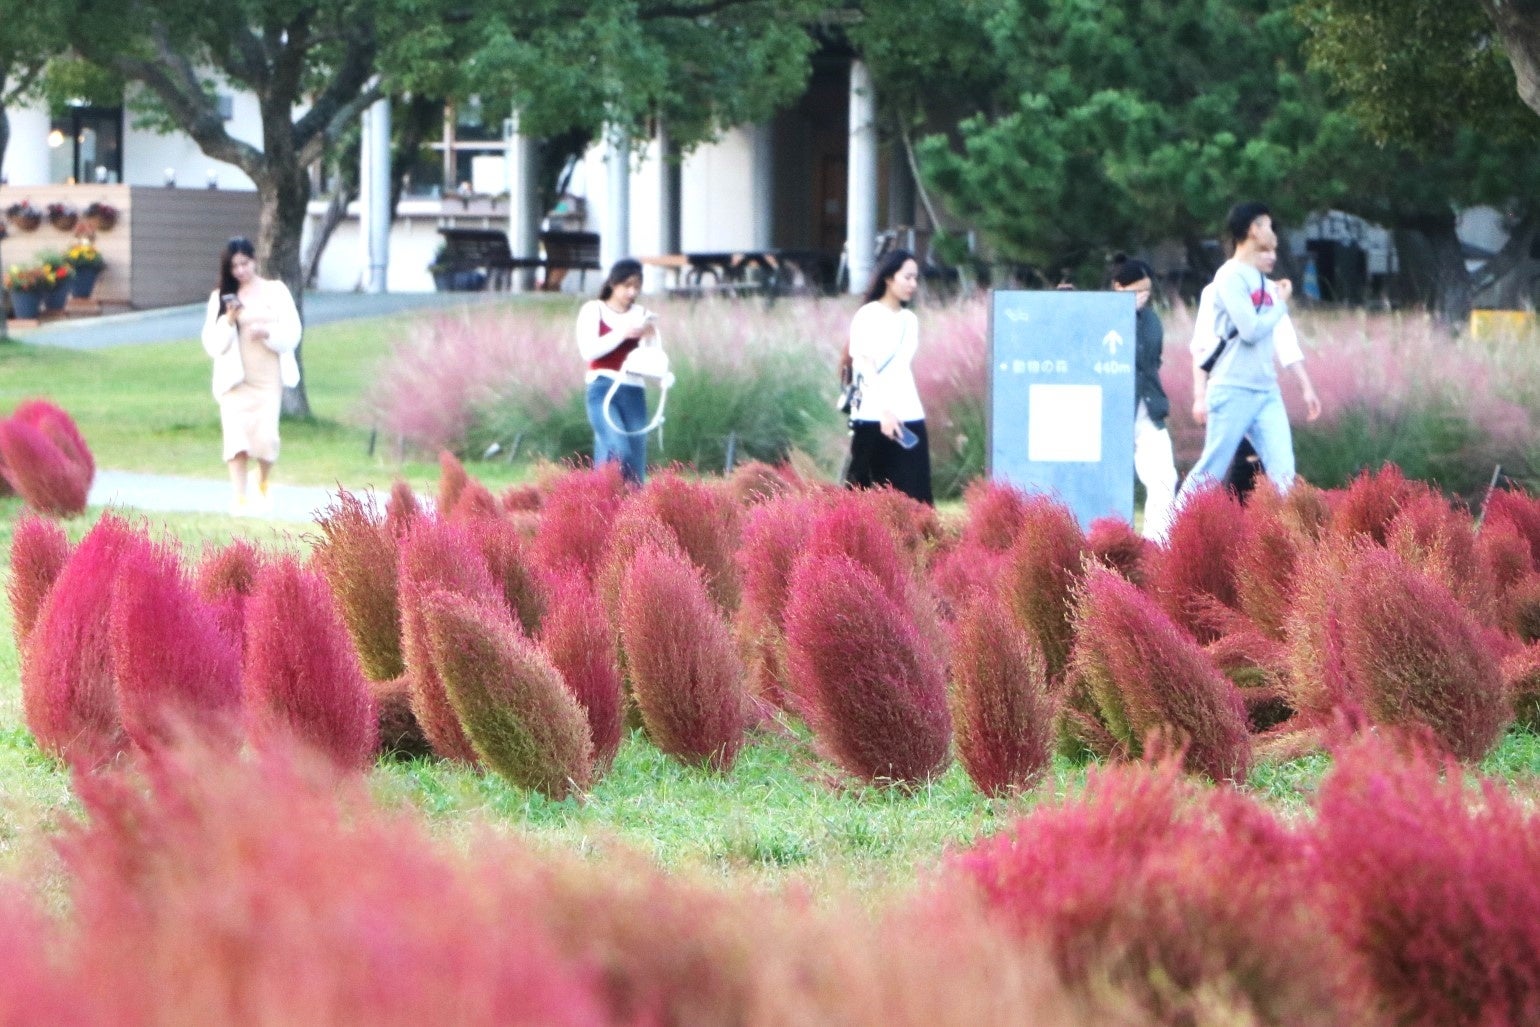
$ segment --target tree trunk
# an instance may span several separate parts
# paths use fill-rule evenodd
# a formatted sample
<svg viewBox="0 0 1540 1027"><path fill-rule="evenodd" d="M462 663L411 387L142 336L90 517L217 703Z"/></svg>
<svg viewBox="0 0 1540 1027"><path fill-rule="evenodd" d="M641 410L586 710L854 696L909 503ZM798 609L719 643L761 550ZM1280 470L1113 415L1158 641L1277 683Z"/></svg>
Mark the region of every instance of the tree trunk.
<svg viewBox="0 0 1540 1027"><path fill-rule="evenodd" d="M346 217L347 207L355 195L345 181L339 181L337 188L330 194L323 218L312 236L309 249L302 261L304 280L307 285L313 283L318 271L319 262L334 231Z"/></svg>
<svg viewBox="0 0 1540 1027"><path fill-rule="evenodd" d="M256 181L262 201L256 245L258 263L268 277L279 279L288 287L303 318L304 270L301 259L301 241L310 191L309 177L293 152L269 153L263 176ZM301 369L301 380L297 387L284 390L282 413L289 417L307 419L312 417L304 379L301 347L294 353Z"/></svg>
<svg viewBox="0 0 1540 1027"><path fill-rule="evenodd" d="M1483 0L1483 6L1493 22L1516 77L1516 89L1521 100L1536 113L1540 115L1540 0Z"/></svg>
<svg viewBox="0 0 1540 1027"><path fill-rule="evenodd" d="M1189 302L1196 303L1202 288L1211 282L1215 273L1225 260L1224 252L1195 236L1188 236L1184 241L1187 265L1187 275L1181 290L1184 299Z"/></svg>
<svg viewBox="0 0 1540 1027"><path fill-rule="evenodd" d="M1414 302L1425 303L1438 319L1459 330L1468 323L1473 299L1472 282L1455 229L1455 217L1452 211L1403 220L1394 230L1404 295Z"/></svg>

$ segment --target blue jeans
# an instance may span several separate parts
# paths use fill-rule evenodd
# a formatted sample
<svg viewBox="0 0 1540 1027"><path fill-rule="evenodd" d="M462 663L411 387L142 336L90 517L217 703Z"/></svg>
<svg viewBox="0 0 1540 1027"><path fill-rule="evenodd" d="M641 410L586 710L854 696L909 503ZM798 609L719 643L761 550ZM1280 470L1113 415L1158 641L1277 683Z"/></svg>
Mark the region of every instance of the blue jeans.
<svg viewBox="0 0 1540 1027"><path fill-rule="evenodd" d="M1249 438L1269 478L1281 492L1287 492L1293 483L1296 472L1291 430L1280 391L1276 388L1263 391L1220 385L1208 389L1208 418L1203 451L1183 485L1178 502L1203 485L1222 480L1243 438Z"/></svg>
<svg viewBox="0 0 1540 1027"><path fill-rule="evenodd" d="M610 378L600 377L588 385L586 395L587 415L594 432L593 462L597 466L612 460L621 462L624 478L637 484L645 482L646 450L646 434L628 435L611 427L604 416L604 401L613 382ZM610 404L611 419L624 431L640 431L648 423L645 390L641 385L621 384Z"/></svg>

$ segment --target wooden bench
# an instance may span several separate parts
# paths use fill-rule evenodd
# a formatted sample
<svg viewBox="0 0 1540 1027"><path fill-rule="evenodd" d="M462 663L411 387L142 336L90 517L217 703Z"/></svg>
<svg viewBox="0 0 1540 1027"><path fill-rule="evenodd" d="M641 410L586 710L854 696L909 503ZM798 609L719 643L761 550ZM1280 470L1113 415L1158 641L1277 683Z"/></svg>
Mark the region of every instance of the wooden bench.
<svg viewBox="0 0 1540 1027"><path fill-rule="evenodd" d="M529 268L544 268L541 290L557 291L568 270L577 270L581 273L580 285L586 285L586 270L600 270L598 233L550 230L539 234L539 240L544 256L513 257L506 233L493 229L439 228L439 234L444 238L444 250L439 266L451 281L467 272L478 272L485 275L484 288L502 291L511 288L513 270Z"/></svg>

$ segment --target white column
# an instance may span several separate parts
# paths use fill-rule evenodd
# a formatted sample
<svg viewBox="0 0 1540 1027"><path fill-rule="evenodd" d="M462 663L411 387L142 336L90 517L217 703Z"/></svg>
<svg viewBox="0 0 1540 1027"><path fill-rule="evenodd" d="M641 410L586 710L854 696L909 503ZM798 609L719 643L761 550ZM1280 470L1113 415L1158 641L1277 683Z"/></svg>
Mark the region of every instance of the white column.
<svg viewBox="0 0 1540 1027"><path fill-rule="evenodd" d="M620 129L607 127L605 148L606 208L601 225L601 263L605 271L617 260L630 255L629 227L630 223L630 150L629 141Z"/></svg>
<svg viewBox="0 0 1540 1027"><path fill-rule="evenodd" d="M385 293L387 289L391 211L391 121L389 97L376 101L365 114L366 130L365 178L360 181L368 181L367 206L360 209L365 220L369 271L366 287L370 293Z"/></svg>
<svg viewBox="0 0 1540 1027"><path fill-rule="evenodd" d="M849 273L849 293L856 294L863 292L873 271L875 240L877 232L878 157L875 92L869 71L861 60L852 60L849 93L849 127L846 248Z"/></svg>
<svg viewBox="0 0 1540 1027"><path fill-rule="evenodd" d="M505 164L509 202L509 224L508 233L511 251L516 258L536 256L541 215L539 209L534 140L519 133L519 120L516 112L505 124ZM513 274L512 284L515 291L529 291L534 286L534 269L518 269Z"/></svg>
<svg viewBox="0 0 1540 1027"><path fill-rule="evenodd" d="M752 192L751 197L753 225L752 247L762 251L772 248L774 207L773 155L773 134L770 122L762 122L752 128Z"/></svg>
<svg viewBox="0 0 1540 1027"><path fill-rule="evenodd" d="M10 186L21 187L45 185L50 183L50 151L47 141L51 123L46 108L25 106L8 108L10 139L4 157L3 174Z"/></svg>

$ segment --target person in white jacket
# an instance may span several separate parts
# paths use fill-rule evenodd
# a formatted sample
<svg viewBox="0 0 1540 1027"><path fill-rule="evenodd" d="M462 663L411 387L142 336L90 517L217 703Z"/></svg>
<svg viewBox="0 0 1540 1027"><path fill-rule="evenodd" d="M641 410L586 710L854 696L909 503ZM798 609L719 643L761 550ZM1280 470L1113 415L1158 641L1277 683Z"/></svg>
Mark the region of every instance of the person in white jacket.
<svg viewBox="0 0 1540 1027"><path fill-rule="evenodd" d="M596 466L612 461L620 462L623 476L635 485L644 483L647 457L646 430L648 421L645 391L640 381L622 370L627 357L640 346L661 345L655 314L636 301L642 289L642 264L632 258L622 258L611 267L597 299L585 302L578 312L575 331L579 354L585 362L585 406L594 435L593 461Z"/></svg>
<svg viewBox="0 0 1540 1027"><path fill-rule="evenodd" d="M224 458L229 470L232 489L231 512L236 515L270 510L270 474L279 452L279 420L283 388L299 385L299 370L295 354L303 331L292 295L282 282L258 276L254 247L248 239L236 236L227 243L221 258L219 288L210 295L202 336L203 347L213 360L212 390L220 409ZM258 476L256 504L248 505L249 461L256 461Z"/></svg>

